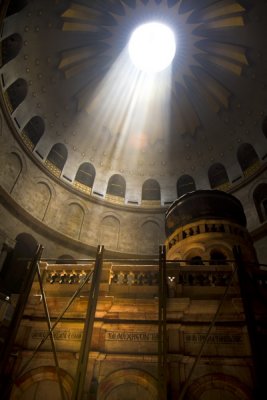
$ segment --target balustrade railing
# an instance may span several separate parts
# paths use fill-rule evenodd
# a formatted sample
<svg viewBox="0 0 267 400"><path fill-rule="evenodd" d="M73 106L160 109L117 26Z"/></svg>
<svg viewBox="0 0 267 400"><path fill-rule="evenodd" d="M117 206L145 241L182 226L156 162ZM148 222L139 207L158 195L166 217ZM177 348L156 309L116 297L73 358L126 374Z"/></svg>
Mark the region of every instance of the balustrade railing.
<svg viewBox="0 0 267 400"><path fill-rule="evenodd" d="M169 287L173 287L177 285L192 286L227 286L233 270L233 263L224 261L221 266L216 263L212 264L210 260L202 261L203 265L193 265L185 260L167 262L166 275L166 283ZM122 265L109 263L105 266L104 262L104 267L107 272L104 279L109 285L122 286L158 286L159 280L158 265ZM82 265L76 264L67 264L65 265L55 264L42 267L45 273L45 277L44 281L48 284L58 284L62 285L71 284L78 284L83 281L86 274L93 269L93 264ZM91 278L89 278L87 283L91 284Z"/></svg>

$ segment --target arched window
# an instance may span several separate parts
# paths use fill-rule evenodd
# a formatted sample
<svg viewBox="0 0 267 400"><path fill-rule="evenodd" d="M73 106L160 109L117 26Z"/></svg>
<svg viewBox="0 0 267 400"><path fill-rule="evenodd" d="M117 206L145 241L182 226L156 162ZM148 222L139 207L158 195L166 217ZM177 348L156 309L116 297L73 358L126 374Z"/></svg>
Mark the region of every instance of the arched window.
<svg viewBox="0 0 267 400"><path fill-rule="evenodd" d="M2 60L2 66L4 65L16 57L20 51L22 47L22 38L19 34L15 33L6 38L1 42Z"/></svg>
<svg viewBox="0 0 267 400"><path fill-rule="evenodd" d="M60 176L61 172L62 171L64 166L67 159L68 153L66 148L63 144L59 143L56 143L51 149L49 153L45 162L45 163L48 168L54 175L59 176Z"/></svg>
<svg viewBox="0 0 267 400"><path fill-rule="evenodd" d="M180 177L177 182L177 196L179 197L189 192L197 190L196 189L196 188L194 180L191 176L187 175L184 175Z"/></svg>
<svg viewBox="0 0 267 400"><path fill-rule="evenodd" d="M6 93L11 112L13 112L25 98L27 94L27 83L24 79L20 78L14 82L7 88Z"/></svg>
<svg viewBox="0 0 267 400"><path fill-rule="evenodd" d="M226 258L225 254L218 250L212 250L210 253L210 265L225 265L226 263Z"/></svg>
<svg viewBox="0 0 267 400"><path fill-rule="evenodd" d="M44 122L42 118L38 116L33 116L25 126L22 132L22 137L26 144L33 149L36 145L42 136L44 132L45 128L45 126Z"/></svg>
<svg viewBox="0 0 267 400"><path fill-rule="evenodd" d="M77 172L75 177L75 181L92 189L94 181L96 172L95 173L95 169L93 165L87 162L81 164Z"/></svg>
<svg viewBox="0 0 267 400"><path fill-rule="evenodd" d="M208 174L210 185L212 189L217 188L230 182L225 168L222 164L218 163L216 163L209 167Z"/></svg>
<svg viewBox="0 0 267 400"><path fill-rule="evenodd" d="M160 201L161 198L160 187L159 183L155 180L153 179L149 179L145 181L142 188L142 200L156 201Z"/></svg>
<svg viewBox="0 0 267 400"><path fill-rule="evenodd" d="M264 120L263 118L262 127L262 131L265 137L267 138L267 116L265 116Z"/></svg>
<svg viewBox="0 0 267 400"><path fill-rule="evenodd" d="M118 174L114 174L116 175L111 176L108 183L107 192L108 195L116 196L118 197L125 198L126 186L126 182L124 178L120 175Z"/></svg>
<svg viewBox="0 0 267 400"><path fill-rule="evenodd" d="M195 257L191 257L187 262L188 265L203 265L203 262L201 257L199 256L193 256Z"/></svg>
<svg viewBox="0 0 267 400"><path fill-rule="evenodd" d="M245 176L246 175L247 175L251 169L251 167L253 167L259 163L259 158L255 150L252 145L247 143L243 143L239 148L237 153L237 157L242 170Z"/></svg>
<svg viewBox="0 0 267 400"><path fill-rule="evenodd" d="M253 196L255 205L258 215L260 222L263 222L267 220L267 183L260 183L262 184L258 185L254 191Z"/></svg>

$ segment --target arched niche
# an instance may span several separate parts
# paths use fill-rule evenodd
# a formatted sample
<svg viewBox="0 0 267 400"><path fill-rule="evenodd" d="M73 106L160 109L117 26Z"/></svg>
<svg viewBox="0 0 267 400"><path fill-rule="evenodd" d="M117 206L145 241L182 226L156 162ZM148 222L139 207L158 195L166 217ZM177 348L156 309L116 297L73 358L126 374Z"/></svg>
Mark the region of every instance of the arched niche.
<svg viewBox="0 0 267 400"><path fill-rule="evenodd" d="M120 228L120 222L118 218L112 215L108 215L103 218L100 225L99 242L99 244L111 249L118 249L119 240Z"/></svg>
<svg viewBox="0 0 267 400"><path fill-rule="evenodd" d="M228 262L226 262L227 256L221 249L217 248L214 248L210 250L210 265L224 265Z"/></svg>
<svg viewBox="0 0 267 400"><path fill-rule="evenodd" d="M52 195L50 187L44 182L38 182L36 186L36 190L34 192L34 196L32 196L32 206L31 213L37 218L41 220L44 220L48 210Z"/></svg>
<svg viewBox="0 0 267 400"><path fill-rule="evenodd" d="M190 386L187 391L185 396L185 400L222 400L220 399L229 400L248 400L252 399L252 394L250 388L249 388L237 378L226 374L217 373L215 374L211 374L205 375L195 380Z"/></svg>
<svg viewBox="0 0 267 400"><path fill-rule="evenodd" d="M74 186L80 190L83 191L90 193L94 183L96 172L94 166L90 163L86 162L82 164L81 164L77 172L75 177Z"/></svg>
<svg viewBox="0 0 267 400"><path fill-rule="evenodd" d="M65 209L63 214L62 215L61 225L62 229L67 235L72 237L76 239L80 239L81 232L85 214L83 207L80 204L76 203L70 203Z"/></svg>
<svg viewBox="0 0 267 400"><path fill-rule="evenodd" d="M196 189L196 187L194 179L189 175L182 175L177 181L177 196L179 197L189 192L195 191Z"/></svg>
<svg viewBox="0 0 267 400"><path fill-rule="evenodd" d="M189 241L185 246L181 255L182 260L186 260L186 264L191 265L201 265L203 264L203 260L207 260L205 244L197 242L193 242Z"/></svg>
<svg viewBox="0 0 267 400"><path fill-rule="evenodd" d="M43 366L31 370L27 372L14 384L13 389L11 395L11 400L26 400L45 399L49 398L49 400L60 400L62 399L59 387L58 377L57 372L55 367L51 366ZM60 368L59 372L61 377L64 392L64 396L66 400L70 400L73 386L73 379L67 372Z"/></svg>
<svg viewBox="0 0 267 400"><path fill-rule="evenodd" d="M156 180L152 179L148 179L143 183L142 190L142 201L160 201L161 199L160 185L159 184Z"/></svg>
<svg viewBox="0 0 267 400"><path fill-rule="evenodd" d="M220 163L216 163L212 165L211 165L208 171L208 176L210 184L211 189L218 188L226 185L229 184L229 180L225 167Z"/></svg>
<svg viewBox="0 0 267 400"><path fill-rule="evenodd" d="M125 198L126 188L126 182L123 176L119 175L120 174L116 174L111 176L108 182L107 191L106 193L109 195Z"/></svg>
<svg viewBox="0 0 267 400"><path fill-rule="evenodd" d="M26 97L28 89L28 87L27 83L24 79L20 78L19 78L8 87L5 93L6 98L8 103L8 107L9 107L11 112L13 112L23 101Z"/></svg>
<svg viewBox="0 0 267 400"><path fill-rule="evenodd" d="M32 150L34 149L34 148L37 144L44 133L45 128L45 124L43 119L39 116L33 116L28 122L25 126L22 131L22 137L28 147Z"/></svg>
<svg viewBox="0 0 267 400"><path fill-rule="evenodd" d="M54 144L50 151L45 162L45 164L50 171L55 175L59 177L60 176L66 162L68 156L68 152L67 149L65 145L61 143Z"/></svg>
<svg viewBox="0 0 267 400"><path fill-rule="evenodd" d="M15 33L2 40L1 44L2 62L2 66L6 64L13 59L18 55L22 47L23 42L21 36L17 33Z"/></svg>
<svg viewBox="0 0 267 400"><path fill-rule="evenodd" d="M261 223L267 220L267 183L260 183L255 189L253 193L253 198L259 219Z"/></svg>
<svg viewBox="0 0 267 400"><path fill-rule="evenodd" d="M160 231L160 227L158 223L154 221L147 221L142 224L141 228L140 243L140 252L144 254L151 254L158 253L159 249L160 240L161 236Z"/></svg>
<svg viewBox="0 0 267 400"><path fill-rule="evenodd" d="M3 187L7 192L12 193L14 188L16 184L17 183L22 171L22 161L20 157L17 153L13 152L5 155L5 156L2 160L3 164L1 169L0 170L0 180Z"/></svg>
<svg viewBox="0 0 267 400"><path fill-rule="evenodd" d="M105 398L105 400L120 400L137 399L141 399L152 400L156 398L150 394L148 387L141 385L137 382L122 382L114 388L113 389Z"/></svg>
<svg viewBox="0 0 267 400"><path fill-rule="evenodd" d="M199 255L193 255L195 256L191 256L187 261L187 264L190 265L194 266L195 265L202 265L204 264L201 256Z"/></svg>
<svg viewBox="0 0 267 400"><path fill-rule="evenodd" d="M251 144L247 143L244 143L240 145L238 149L237 154L238 161L243 172L245 176L250 175L259 165L259 158L254 148Z"/></svg>
<svg viewBox="0 0 267 400"><path fill-rule="evenodd" d="M136 399L140 398L148 400L154 400L158 399L158 393L157 380L152 376L146 372L141 370L135 369L131 369L123 368L125 369L118 370L112 373L106 377L100 382L98 394L99 392L98 400L116 400L114 399L126 400L132 398Z"/></svg>

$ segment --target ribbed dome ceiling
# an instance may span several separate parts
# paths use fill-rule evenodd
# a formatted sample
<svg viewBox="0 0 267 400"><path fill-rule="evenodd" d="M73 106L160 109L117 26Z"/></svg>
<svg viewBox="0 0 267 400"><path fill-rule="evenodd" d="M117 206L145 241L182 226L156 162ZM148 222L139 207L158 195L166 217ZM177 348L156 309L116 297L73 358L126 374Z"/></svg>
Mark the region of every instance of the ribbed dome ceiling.
<svg viewBox="0 0 267 400"><path fill-rule="evenodd" d="M105 192L108 179L115 174L121 174L126 182L127 200L135 200L134 192L141 189L144 181L151 178L158 181L163 193L171 193L171 188L176 186L177 179L184 175L192 176L198 188L204 188L208 181L208 171L211 165L218 163L223 165L229 175L238 161L238 152L242 144L247 143L253 146L259 162L266 157L267 148L262 126L265 116L267 100L266 49L267 4L263 1L229 0L170 0L72 1L35 0L29 3L18 12L8 16L4 21L2 40L3 65L1 71L3 93L15 129L37 160L53 172L51 163L45 162L53 145L62 144L56 149L64 159L61 178L72 185L80 165L86 162L91 164L95 169L94 187ZM141 73L132 64L129 58L127 46L130 35L139 24L156 20L167 25L176 33L177 51L171 67L150 78ZM17 47L21 47L13 58L4 54L12 50L8 37L16 38ZM28 133L29 126L39 134L38 140ZM167 194L165 200L174 200L174 196ZM60 153L64 146L65 155Z"/></svg>

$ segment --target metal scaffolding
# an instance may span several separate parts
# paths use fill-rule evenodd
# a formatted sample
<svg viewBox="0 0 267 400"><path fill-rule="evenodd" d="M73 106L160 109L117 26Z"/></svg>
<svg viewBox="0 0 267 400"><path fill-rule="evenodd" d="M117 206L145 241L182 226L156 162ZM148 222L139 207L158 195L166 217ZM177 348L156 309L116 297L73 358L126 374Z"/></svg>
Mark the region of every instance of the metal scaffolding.
<svg viewBox="0 0 267 400"><path fill-rule="evenodd" d="M72 393L72 400L82 400L84 392L85 376L86 376L88 360L91 344L96 308L98 297L100 281L102 269L103 256L104 246L98 246L93 277L89 294L87 310L83 334L82 341L80 349L79 358L76 374L74 385Z"/></svg>
<svg viewBox="0 0 267 400"><path fill-rule="evenodd" d="M61 399L65 400L66 394L64 390L62 378L54 336L54 330L74 301L80 294L86 283L91 279L86 312L77 368L72 393L72 400L82 400L85 394L85 385L95 317L101 279L104 247L98 246L93 269L84 275L77 289L67 303L63 310L53 323L50 316L39 263L43 248L39 245L35 256L29 265L27 278L10 327L11 334L4 355L0 360L1 372L3 372L13 347L15 338L33 282L35 274L37 275L43 303L46 323L48 328L47 333L42 339L29 358L22 366L12 381L8 381L2 386L3 400L8 399L12 383L18 379L27 369L29 365L46 340L50 338L60 392ZM178 400L183 400L212 331L217 321L223 304L235 279L238 275L241 296L243 300L247 326L250 339L255 367L255 380L256 384L255 399L260 399L262 389L265 378L264 374L266 362L262 357L260 345L263 341L258 341L258 329L259 323L256 319L251 296L257 299L258 293L252 283L253 278L252 265L246 266L243 261L239 249L235 248L233 252L236 260L224 260L230 264L224 265L224 269L228 271L229 277L216 311L211 321L189 373L180 391ZM158 263L158 379L158 400L168 400L168 355L167 314L168 280L169 275L173 273L177 277L187 273L187 268L179 267L175 260L171 261L166 260L166 246L160 246L158 260L152 260ZM183 263L188 267L186 260L178 260ZM213 269L209 264L206 269ZM131 260L131 262L138 262L138 260ZM264 307L267 307L267 299Z"/></svg>
<svg viewBox="0 0 267 400"><path fill-rule="evenodd" d="M97 302L102 269L104 246L98 246L94 269L84 276L78 288L70 299L70 300L52 325L48 308L45 291L43 285L43 281L41 275L39 263L42 247L40 246L36 256L32 262L31 275L27 281L27 290L23 294L23 302L20 303L20 318L16 318L17 313L14 320L15 328L13 331L13 340L6 353L8 359L26 304L35 274L37 273L39 285L42 297L42 301L44 306L45 317L48 328L47 334L44 336L27 361L12 380L11 384L19 378L25 371L37 353L48 338L50 338L51 344L56 370L60 392L61 399L65 400L66 396L64 390L57 353L54 337L54 330L76 298L77 298L85 285L93 276L89 293L87 309L82 340L80 349L79 358L72 394L72 399L81 400L84 393L84 386L90 349ZM9 397L10 390L6 390L6 396L2 399L7 400Z"/></svg>
<svg viewBox="0 0 267 400"><path fill-rule="evenodd" d="M38 266L38 261L40 260L43 249L42 245L37 245L36 252L33 258L28 264L26 275L24 279L19 298L16 304L15 310L8 331L8 335L6 340L4 349L1 355L0 364L0 381L1 395L3 400L8 400L11 392L13 382L10 376L6 372L7 367L9 358L14 344L17 332L23 316L24 311L28 298Z"/></svg>
<svg viewBox="0 0 267 400"><path fill-rule="evenodd" d="M166 272L166 246L160 246L159 251L159 288L158 311L158 398L161 400L167 400L167 338L166 315L166 301L167 297L166 282L167 277Z"/></svg>

